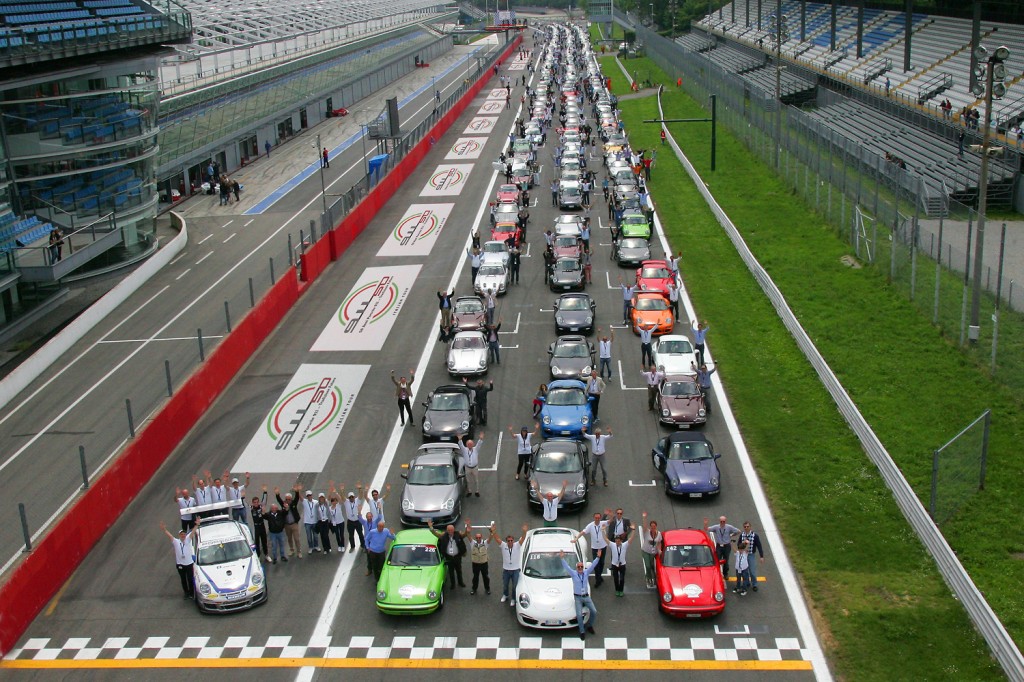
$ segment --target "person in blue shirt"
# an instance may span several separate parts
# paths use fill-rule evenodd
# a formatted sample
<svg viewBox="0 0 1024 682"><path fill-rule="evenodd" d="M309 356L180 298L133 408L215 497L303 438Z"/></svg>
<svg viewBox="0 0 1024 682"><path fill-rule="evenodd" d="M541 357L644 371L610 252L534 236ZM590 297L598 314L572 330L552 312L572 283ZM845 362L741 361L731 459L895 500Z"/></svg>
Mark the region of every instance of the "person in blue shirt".
<svg viewBox="0 0 1024 682"><path fill-rule="evenodd" d="M575 569L565 561L565 552L561 551L560 556L562 565L572 580L576 615L581 640L585 640L586 633L595 634L594 624L596 620L597 610L590 595L589 577L599 562L593 562L587 567L582 561L577 562ZM589 608L589 616L585 622L583 618L583 608Z"/></svg>
<svg viewBox="0 0 1024 682"><path fill-rule="evenodd" d="M365 534L365 546L368 554L370 565L376 580L380 579L381 574L384 563L386 550L388 541L393 541L395 537L394 533L385 527L385 523L382 519L378 519L375 528L368 530ZM367 513L367 521L371 518L373 514Z"/></svg>

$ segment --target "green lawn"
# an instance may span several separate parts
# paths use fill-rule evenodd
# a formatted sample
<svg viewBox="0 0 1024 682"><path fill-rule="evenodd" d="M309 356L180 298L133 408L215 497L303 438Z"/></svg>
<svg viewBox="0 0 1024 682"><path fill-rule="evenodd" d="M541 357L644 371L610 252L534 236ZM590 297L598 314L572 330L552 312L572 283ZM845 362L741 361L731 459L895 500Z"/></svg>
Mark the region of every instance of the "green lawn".
<svg viewBox="0 0 1024 682"><path fill-rule="evenodd" d="M696 308L713 326L709 338L745 438L810 601L830 661L840 678L861 680L998 679L1003 676L957 601L951 597L932 562L905 522L882 481L693 186L666 147L661 148L650 186L674 249L683 251L682 273ZM1024 508L1016 485L1022 466L1016 454L1024 424L1017 399L944 339L904 296L885 285L884 274L874 268L850 269L839 261L850 250L820 218L722 127L718 132L718 172L710 174L707 124L673 124L671 130L780 289L831 366L921 497L927 495L932 451L988 406L994 409L987 486L944 530L976 582L1019 642L1023 624L1019 596L1024 567L1014 556L1018 545L986 511L997 508L999 520L1019 518ZM658 126L640 122L658 115L655 98L622 101L622 111L634 148L658 146ZM652 64L653 79L665 83L666 117L705 117L706 113Z"/></svg>

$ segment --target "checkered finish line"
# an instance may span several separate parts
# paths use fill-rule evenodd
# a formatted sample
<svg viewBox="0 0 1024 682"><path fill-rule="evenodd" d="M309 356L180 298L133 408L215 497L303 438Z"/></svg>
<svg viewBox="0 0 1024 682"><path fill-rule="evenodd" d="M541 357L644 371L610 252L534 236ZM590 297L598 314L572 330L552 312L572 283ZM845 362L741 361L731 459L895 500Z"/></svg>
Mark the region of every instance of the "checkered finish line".
<svg viewBox="0 0 1024 682"><path fill-rule="evenodd" d="M633 638L592 636L583 642L574 634L559 639L523 636L516 642L502 641L501 637L468 637L398 636L391 639L359 636L293 644L291 636L271 636L260 644L247 635L218 638L195 636L174 640L168 637L152 636L145 638L113 637L104 639L70 638L60 644L48 638L33 638L4 657L4 661L108 661L206 659L308 659L423 660L427 659L517 661L599 660L648 661L809 661L797 638L760 638L748 636L690 637L686 646L676 646L666 637Z"/></svg>

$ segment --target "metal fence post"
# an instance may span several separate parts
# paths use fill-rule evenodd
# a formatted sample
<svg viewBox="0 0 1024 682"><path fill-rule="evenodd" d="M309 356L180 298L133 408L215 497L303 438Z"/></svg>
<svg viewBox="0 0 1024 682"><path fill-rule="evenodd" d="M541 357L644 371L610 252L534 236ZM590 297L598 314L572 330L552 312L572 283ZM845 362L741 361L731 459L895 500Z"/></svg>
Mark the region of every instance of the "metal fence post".
<svg viewBox="0 0 1024 682"><path fill-rule="evenodd" d="M134 438L136 434L135 429L130 399L125 399L125 403L128 422L130 435Z"/></svg>
<svg viewBox="0 0 1024 682"><path fill-rule="evenodd" d="M173 397L173 387L170 366L169 360L165 359L164 364L166 383L167 387L167 391L168 397Z"/></svg>
<svg viewBox="0 0 1024 682"><path fill-rule="evenodd" d="M1006 224L1004 221L1001 229L1001 233L996 290L995 305L992 317L993 325L993 330L990 371L994 375L996 368L1000 306L1005 250Z"/></svg>
<svg viewBox="0 0 1024 682"><path fill-rule="evenodd" d="M82 489L84 490L89 488L89 482L85 450L84 446L80 445L78 449L83 482Z"/></svg>
<svg viewBox="0 0 1024 682"><path fill-rule="evenodd" d="M200 358L201 362L205 360L205 354L204 350L203 337L201 328L197 328L197 336Z"/></svg>
<svg viewBox="0 0 1024 682"><path fill-rule="evenodd" d="M980 467L979 490L984 490L985 484L985 479L987 471L987 451L989 442L989 438L991 417L991 411L989 408L985 413L984 419L983 436Z"/></svg>
<svg viewBox="0 0 1024 682"><path fill-rule="evenodd" d="M288 252L288 262L290 266L292 263L292 259L294 254L292 237L289 231L287 239L288 247L287 254Z"/></svg>
<svg viewBox="0 0 1024 682"><path fill-rule="evenodd" d="M25 505L19 502L18 507L24 539L25 547L23 551L26 553L31 551L32 547L31 542L31 536L29 530Z"/></svg>
<svg viewBox="0 0 1024 682"><path fill-rule="evenodd" d="M931 485L929 505L929 514L933 520L937 523L936 516L936 509L937 489L939 465L939 450L933 450L933 457L931 479Z"/></svg>
<svg viewBox="0 0 1024 682"><path fill-rule="evenodd" d="M960 330L959 345L963 346L965 342L966 327L967 321L967 309L969 294L971 255L972 240L973 236L972 228L973 228L971 217L969 213L967 241L965 260L963 291Z"/></svg>
<svg viewBox="0 0 1024 682"><path fill-rule="evenodd" d="M254 287L253 280L250 276L248 279L248 286L250 301L250 306L252 309L255 305Z"/></svg>
<svg viewBox="0 0 1024 682"><path fill-rule="evenodd" d="M310 237L310 242L314 244L317 240L316 225L316 221L310 219L309 223Z"/></svg>
<svg viewBox="0 0 1024 682"><path fill-rule="evenodd" d="M229 334L232 330L231 320L229 308L229 302L224 300L224 309L226 321L226 329Z"/></svg>
<svg viewBox="0 0 1024 682"><path fill-rule="evenodd" d="M944 218L941 214L939 219L938 242L936 252L935 289L933 311L933 324L938 324L939 316L940 293L942 264L942 257L941 253L943 237L944 223Z"/></svg>
<svg viewBox="0 0 1024 682"><path fill-rule="evenodd" d="M271 284L273 285L276 283L274 269L274 262L273 257L269 257L269 264Z"/></svg>

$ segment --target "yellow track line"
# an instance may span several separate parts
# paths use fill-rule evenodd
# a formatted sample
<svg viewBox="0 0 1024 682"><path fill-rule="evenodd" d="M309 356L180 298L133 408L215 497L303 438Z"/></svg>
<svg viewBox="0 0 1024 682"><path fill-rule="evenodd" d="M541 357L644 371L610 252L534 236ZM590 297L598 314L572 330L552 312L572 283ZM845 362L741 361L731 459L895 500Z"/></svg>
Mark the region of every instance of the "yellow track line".
<svg viewBox="0 0 1024 682"><path fill-rule="evenodd" d="M190 659L76 660L0 660L0 669L42 670L65 669L93 670L140 669L239 668L299 668L303 667L365 669L509 670L513 669L592 670L595 664L606 670L630 670L653 671L663 670L750 671L812 671L811 662L801 660L765 661L744 660L740 661L723 661L709 660L687 661L656 660L652 661L606 660L601 661L581 660L548 660L365 659L285 658L222 658L218 659Z"/></svg>

